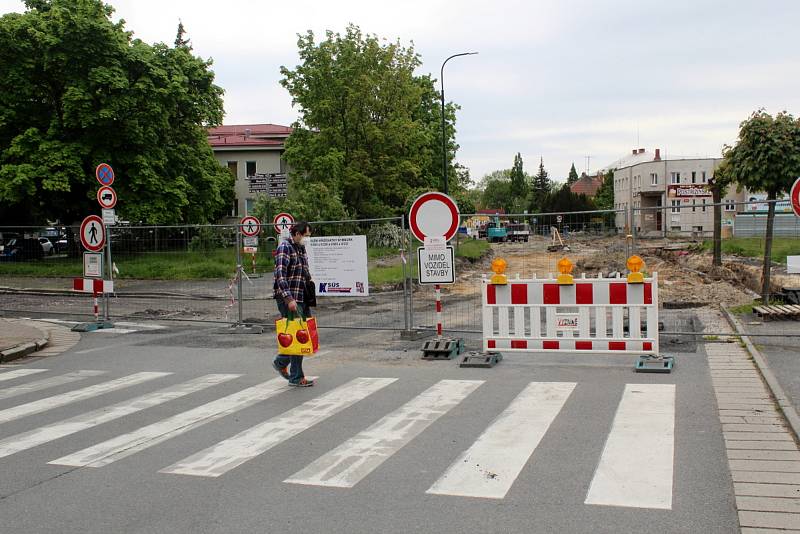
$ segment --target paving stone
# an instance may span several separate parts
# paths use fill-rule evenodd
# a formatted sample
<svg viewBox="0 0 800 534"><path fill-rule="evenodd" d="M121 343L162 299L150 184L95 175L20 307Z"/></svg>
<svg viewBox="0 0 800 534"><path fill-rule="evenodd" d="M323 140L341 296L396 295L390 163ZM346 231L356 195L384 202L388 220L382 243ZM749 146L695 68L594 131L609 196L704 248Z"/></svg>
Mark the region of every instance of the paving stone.
<svg viewBox="0 0 800 534"><path fill-rule="evenodd" d="M721 410L739 410L756 409L760 409L764 411L771 410L771 412L777 414L777 411L775 410L773 405L769 405L745 403L718 403L718 408Z"/></svg>
<svg viewBox="0 0 800 534"><path fill-rule="evenodd" d="M796 451L798 446L792 441L770 441L748 440L734 440L726 439L725 444L727 449L740 450L787 450Z"/></svg>
<svg viewBox="0 0 800 534"><path fill-rule="evenodd" d="M800 533L800 530L788 529L771 529L753 528L745 527L740 530L740 534L767 534L796 533Z"/></svg>
<svg viewBox="0 0 800 534"><path fill-rule="evenodd" d="M771 512L777 512L796 513L800 512L800 499L790 498L760 497L752 496L736 496L737 509L741 510L745 510Z"/></svg>
<svg viewBox="0 0 800 534"><path fill-rule="evenodd" d="M745 527L775 528L780 529L800 529L800 514L769 512L739 511L740 526Z"/></svg>
<svg viewBox="0 0 800 534"><path fill-rule="evenodd" d="M786 428L782 425L766 424L723 424L722 426L723 432L786 432Z"/></svg>
<svg viewBox="0 0 800 534"><path fill-rule="evenodd" d="M748 460L730 459L729 463L731 470L746 471L765 471L787 473L800 473L800 461L757 460Z"/></svg>
<svg viewBox="0 0 800 534"><path fill-rule="evenodd" d="M755 471L741 471L735 470L731 472L733 482L769 483L770 484L800 484L800 473L763 472Z"/></svg>
<svg viewBox="0 0 800 534"><path fill-rule="evenodd" d="M720 416L738 417L762 419L776 419L775 411L773 410L766 412L753 409L749 410L732 410L724 409L719 411Z"/></svg>
<svg viewBox="0 0 800 534"><path fill-rule="evenodd" d="M788 441L793 442L792 436L787 432L768 432L764 433L756 432L729 432L723 431L724 439L733 441L737 440L760 441Z"/></svg>
<svg viewBox="0 0 800 534"><path fill-rule="evenodd" d="M800 461L800 451L795 451L755 450L747 450L731 449L727 451L728 460L748 460L785 460Z"/></svg>
<svg viewBox="0 0 800 534"><path fill-rule="evenodd" d="M784 484L770 484L748 483L734 483L734 492L738 497L739 495L746 496L781 497L794 498L800 498L800 485Z"/></svg>

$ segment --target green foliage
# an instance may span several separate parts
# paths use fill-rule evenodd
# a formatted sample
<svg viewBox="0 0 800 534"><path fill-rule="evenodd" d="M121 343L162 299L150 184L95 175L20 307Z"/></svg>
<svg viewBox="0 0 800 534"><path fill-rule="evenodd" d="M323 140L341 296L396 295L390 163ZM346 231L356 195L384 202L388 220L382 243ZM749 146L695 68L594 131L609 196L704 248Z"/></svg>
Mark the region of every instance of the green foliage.
<svg viewBox="0 0 800 534"><path fill-rule="evenodd" d="M722 240L722 253L729 255L734 255L748 257L758 257L763 255L765 247L765 239L760 237L754 237L748 238L737 237ZM771 259L777 263L786 264L786 257L789 255L797 254L798 248L798 242L797 238L791 237L775 237L773 240L773 246ZM713 246L713 240L708 240L703 243L703 250L712 250Z"/></svg>
<svg viewBox="0 0 800 534"><path fill-rule="evenodd" d="M510 170L504 170L502 171L495 171L482 180L483 190L481 201L481 209L502 209L509 213L511 206L511 202L512 196L511 191Z"/></svg>
<svg viewBox="0 0 800 534"><path fill-rule="evenodd" d="M584 194L576 194L571 191L568 184L563 184L561 187L547 194L542 203L542 212L547 213L588 211L596 209L594 203Z"/></svg>
<svg viewBox="0 0 800 534"><path fill-rule="evenodd" d="M573 162L570 169L567 181L567 184L570 185L574 184L579 178L579 176L577 172L575 167L574 162Z"/></svg>
<svg viewBox="0 0 800 534"><path fill-rule="evenodd" d="M363 34L357 26L349 25L344 35L328 31L324 40L316 42L312 31L298 37L298 46L301 63L293 69L281 66L282 84L289 92L299 112L299 119L294 125L295 130L286 143L285 158L292 168L292 181L310 184L317 183L326 187L329 195L340 199L344 209L355 218L396 216L414 191L437 189L441 181L441 116L439 95L430 76L414 76L414 70L422 64L413 47L404 48L399 42L385 43L376 36ZM457 147L453 141L456 105L448 104L445 110L446 134L449 163ZM465 174L448 164L454 175L454 189L458 187Z"/></svg>
<svg viewBox="0 0 800 534"><path fill-rule="evenodd" d="M543 158L541 158L538 173L534 176L531 187L530 204L530 211L533 213L543 212L545 207L545 201L553 186L553 185L543 164Z"/></svg>
<svg viewBox="0 0 800 534"><path fill-rule="evenodd" d="M593 199L597 209L606 210L614 209L614 170L610 168L604 175L603 182L601 186Z"/></svg>
<svg viewBox="0 0 800 534"><path fill-rule="evenodd" d="M386 248L401 248L409 237L409 233L406 229L405 234L402 228L398 225L386 222L382 224L372 226L367 233L367 242L369 247Z"/></svg>
<svg viewBox="0 0 800 534"><path fill-rule="evenodd" d="M112 8L98 0L39 0L26 2L27 11L22 14L11 13L0 18L0 203L4 203L3 218L19 223L46 219L72 222L96 210L94 168L103 161L112 165L118 178L114 185L120 197L117 213L124 219L154 223L207 222L222 214L233 198L233 177L215 161L206 137L206 127L220 123L223 115L222 89L215 85L210 62L193 56L186 41L173 48L163 44L147 45L124 30L124 22L111 22Z"/></svg>
<svg viewBox="0 0 800 534"><path fill-rule="evenodd" d="M466 240L460 241L455 251L456 256L465 258L473 262L484 257L491 248L490 244L484 239L464 239Z"/></svg>
<svg viewBox="0 0 800 534"><path fill-rule="evenodd" d="M516 198L521 197L525 197L527 193L525 175L523 168L523 162L520 153L516 153L510 175L511 187L511 194Z"/></svg>
<svg viewBox="0 0 800 534"><path fill-rule="evenodd" d="M193 236L188 246L190 251L196 252L201 251L209 251L223 246L223 237L219 232L215 232L213 228L205 226L203 226L198 231L197 235Z"/></svg>
<svg viewBox="0 0 800 534"><path fill-rule="evenodd" d="M263 222L271 222L278 213L285 212L291 213L297 221L328 221L345 220L351 218L338 196L329 189L327 185L318 182L290 181L286 199L279 199L271 198L265 194L258 194L253 209L253 214Z"/></svg>

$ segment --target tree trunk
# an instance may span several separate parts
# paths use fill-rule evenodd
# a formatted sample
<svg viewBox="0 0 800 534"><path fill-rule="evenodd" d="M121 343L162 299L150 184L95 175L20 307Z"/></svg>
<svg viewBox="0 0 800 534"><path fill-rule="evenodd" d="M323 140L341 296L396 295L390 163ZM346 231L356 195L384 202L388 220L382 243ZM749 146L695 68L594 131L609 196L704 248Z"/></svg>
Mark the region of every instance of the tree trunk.
<svg viewBox="0 0 800 534"><path fill-rule="evenodd" d="M721 255L721 220L722 216L721 197L721 191L719 186L715 185L712 188L712 197L714 205L713 250L713 257L712 266L722 266Z"/></svg>
<svg viewBox="0 0 800 534"><path fill-rule="evenodd" d="M764 260L762 275L762 302L769 305L771 264L771 259L773 232L775 211L775 200L777 196L775 191L768 191L768 198L769 203L768 208L768 214L765 239Z"/></svg>

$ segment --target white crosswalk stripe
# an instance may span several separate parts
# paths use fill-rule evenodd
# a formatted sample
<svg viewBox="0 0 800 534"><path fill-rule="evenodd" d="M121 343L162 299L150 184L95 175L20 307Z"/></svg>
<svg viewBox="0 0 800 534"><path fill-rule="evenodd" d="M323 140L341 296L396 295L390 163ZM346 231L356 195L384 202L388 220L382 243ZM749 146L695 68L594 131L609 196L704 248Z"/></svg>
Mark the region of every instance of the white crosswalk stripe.
<svg viewBox="0 0 800 534"><path fill-rule="evenodd" d="M16 369L0 372L0 381L6 381L22 377L40 373L48 371L48 369L20 368L22 369Z"/></svg>
<svg viewBox="0 0 800 534"><path fill-rule="evenodd" d="M290 388L283 378L276 378L210 402L193 409L122 435L50 462L57 465L100 467L109 464L225 416L267 399Z"/></svg>
<svg viewBox="0 0 800 534"><path fill-rule="evenodd" d="M211 477L217 477L261 454L278 444L292 437L354 404L397 380L393 378L357 378L345 384L263 423L259 424L232 437L159 471L159 472Z"/></svg>
<svg viewBox="0 0 800 534"><path fill-rule="evenodd" d="M0 411L0 423L3 423L83 400L116 390L128 387L172 374L165 372L140 372L128 376L80 389L53 396L17 406Z"/></svg>
<svg viewBox="0 0 800 534"><path fill-rule="evenodd" d="M235 378L241 375L231 374L211 374L191 380L179 385L169 387L106 407L102 408L7 438L0 440L0 459L16 453L60 438L143 410Z"/></svg>
<svg viewBox="0 0 800 534"><path fill-rule="evenodd" d="M503 499L574 389L575 383L534 383L528 385L492 423L470 448L454 461L447 471L426 493L434 494Z"/></svg>
<svg viewBox="0 0 800 534"><path fill-rule="evenodd" d="M342 487L352 487L365 477L439 418L459 403L485 381L479 380L442 380L395 411L378 421L367 429L320 458L285 481L289 483Z"/></svg>
<svg viewBox="0 0 800 534"><path fill-rule="evenodd" d="M671 509L672 503L675 407L675 384L627 384L617 410L612 427L585 501L589 504L662 509Z"/></svg>
<svg viewBox="0 0 800 534"><path fill-rule="evenodd" d="M6 388L0 390L0 399L5 399L24 394L62 385L100 375L105 374L105 371L82 370L71 372L61 375L19 385L14 387Z"/></svg>

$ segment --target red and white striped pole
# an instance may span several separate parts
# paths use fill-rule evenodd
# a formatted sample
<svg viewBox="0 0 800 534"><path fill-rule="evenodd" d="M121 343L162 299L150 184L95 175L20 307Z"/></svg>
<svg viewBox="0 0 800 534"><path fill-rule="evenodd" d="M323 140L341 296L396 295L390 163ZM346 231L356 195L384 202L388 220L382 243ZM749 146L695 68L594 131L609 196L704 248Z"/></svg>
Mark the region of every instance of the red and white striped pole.
<svg viewBox="0 0 800 534"><path fill-rule="evenodd" d="M98 294L95 290L93 293L93 308L95 320L95 322L99 322L99 315L98 298Z"/></svg>
<svg viewBox="0 0 800 534"><path fill-rule="evenodd" d="M437 332L437 338L440 339L442 338L442 304L441 299L440 284L435 284L436 306Z"/></svg>
<svg viewBox="0 0 800 534"><path fill-rule="evenodd" d="M255 274L256 274L256 254L254 253L251 254L252 258L252 273Z"/></svg>

